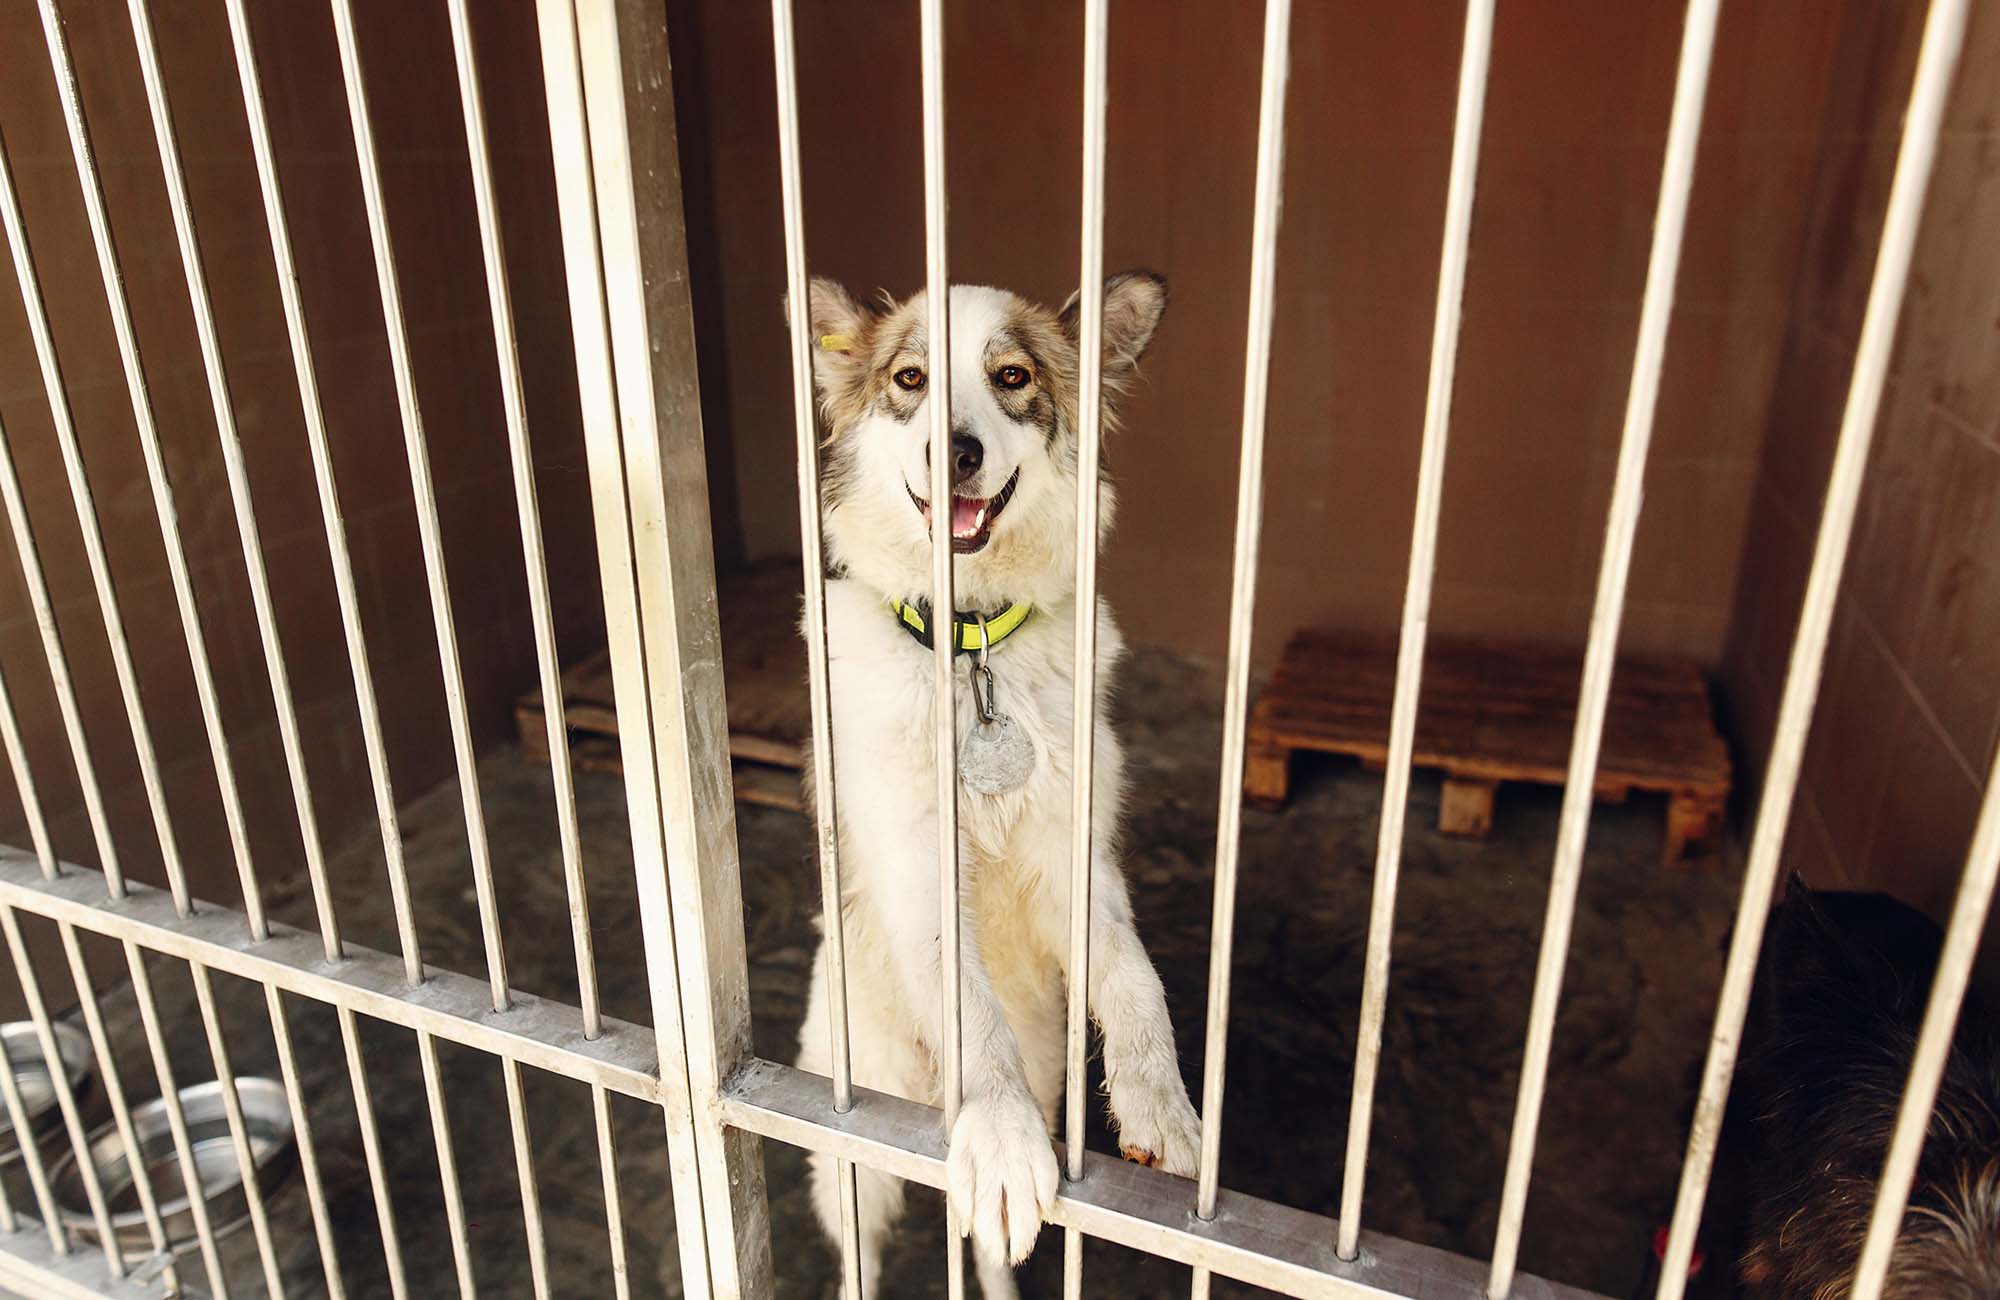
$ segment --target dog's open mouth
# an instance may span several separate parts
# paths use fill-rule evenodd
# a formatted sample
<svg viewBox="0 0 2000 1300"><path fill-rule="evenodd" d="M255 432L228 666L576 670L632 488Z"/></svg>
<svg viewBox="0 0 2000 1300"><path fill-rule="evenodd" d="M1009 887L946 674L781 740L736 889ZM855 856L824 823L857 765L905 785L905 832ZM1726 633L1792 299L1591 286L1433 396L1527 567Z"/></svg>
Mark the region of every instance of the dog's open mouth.
<svg viewBox="0 0 2000 1300"><path fill-rule="evenodd" d="M951 525L952 547L955 553L968 554L980 551L989 541L994 524L1010 500L1017 486L1020 472L1018 467L1001 491L990 499L952 496ZM930 528L932 511L930 503L916 495L906 484L906 491L923 516L926 528Z"/></svg>

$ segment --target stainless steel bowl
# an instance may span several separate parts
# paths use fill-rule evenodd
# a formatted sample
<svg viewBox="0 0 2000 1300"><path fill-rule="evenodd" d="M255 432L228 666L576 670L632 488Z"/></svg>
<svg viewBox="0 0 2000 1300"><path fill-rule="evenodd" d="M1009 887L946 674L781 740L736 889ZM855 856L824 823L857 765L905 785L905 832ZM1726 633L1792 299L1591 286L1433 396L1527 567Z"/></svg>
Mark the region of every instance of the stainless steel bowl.
<svg viewBox="0 0 2000 1300"><path fill-rule="evenodd" d="M45 1059L34 1024L27 1020L0 1025L0 1036L18 1088L30 1133L38 1140L61 1124L61 1116L55 1093L54 1079ZM90 1042L82 1032L60 1021L51 1025L71 1088L81 1101L94 1077L95 1067ZM10 1165L20 1159L20 1150L8 1108L0 1104L0 1166Z"/></svg>
<svg viewBox="0 0 2000 1300"><path fill-rule="evenodd" d="M211 1081L182 1088L179 1093L192 1153L212 1228L219 1237L241 1227L250 1219L238 1161L229 1132L220 1083ZM193 1243L198 1237L164 1103L156 1098L131 1111L141 1162L150 1182L171 1248ZM272 1079L250 1076L236 1079L259 1189L268 1196L282 1184L296 1165L296 1149L290 1114L282 1087ZM131 1169L115 1125L107 1125L92 1135L88 1147L108 1204L114 1234L122 1249L148 1250L150 1240ZM75 1157L66 1154L51 1173L52 1189L60 1217L71 1231L94 1242L98 1231Z"/></svg>

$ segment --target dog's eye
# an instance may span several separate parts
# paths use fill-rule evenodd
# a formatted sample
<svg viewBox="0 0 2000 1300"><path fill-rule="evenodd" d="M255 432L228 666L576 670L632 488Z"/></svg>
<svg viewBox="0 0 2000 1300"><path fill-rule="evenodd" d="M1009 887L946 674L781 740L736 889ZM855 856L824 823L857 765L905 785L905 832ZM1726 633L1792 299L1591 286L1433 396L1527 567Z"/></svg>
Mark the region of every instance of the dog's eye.
<svg viewBox="0 0 2000 1300"><path fill-rule="evenodd" d="M906 367L896 372L893 376L894 382L901 388L907 391L919 391L925 386L926 378L924 370L916 367Z"/></svg>
<svg viewBox="0 0 2000 1300"><path fill-rule="evenodd" d="M1018 365L1008 365L1000 368L993 374L993 380L999 387L1010 390L1022 388L1029 382L1030 374L1026 368Z"/></svg>

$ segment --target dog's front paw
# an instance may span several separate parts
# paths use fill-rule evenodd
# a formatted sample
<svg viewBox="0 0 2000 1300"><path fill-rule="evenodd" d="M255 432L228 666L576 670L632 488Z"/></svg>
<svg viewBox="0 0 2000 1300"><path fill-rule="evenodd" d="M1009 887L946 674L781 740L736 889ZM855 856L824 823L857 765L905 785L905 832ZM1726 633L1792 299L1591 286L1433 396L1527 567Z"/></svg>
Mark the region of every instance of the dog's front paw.
<svg viewBox="0 0 2000 1300"><path fill-rule="evenodd" d="M1112 1114L1118 1130L1121 1154L1127 1159L1183 1177L1196 1176L1201 1140L1199 1119L1188 1098L1185 1087L1177 1073L1169 1078L1156 1079L1121 1076L1114 1078L1109 1088Z"/></svg>
<svg viewBox="0 0 2000 1300"><path fill-rule="evenodd" d="M972 1236L982 1249L1018 1264L1029 1256L1058 1189L1058 1168L1043 1116L1031 1097L1025 1095L967 1100L952 1130L947 1172L948 1198L961 1233Z"/></svg>

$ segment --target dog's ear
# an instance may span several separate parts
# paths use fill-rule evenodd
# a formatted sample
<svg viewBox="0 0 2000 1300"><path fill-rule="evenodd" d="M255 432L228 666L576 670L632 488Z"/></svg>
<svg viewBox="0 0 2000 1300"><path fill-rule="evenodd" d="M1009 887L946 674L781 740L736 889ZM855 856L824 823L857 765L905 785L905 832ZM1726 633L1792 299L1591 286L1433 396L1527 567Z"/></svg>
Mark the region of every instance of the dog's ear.
<svg viewBox="0 0 2000 1300"><path fill-rule="evenodd" d="M829 407L852 390L866 370L873 330L880 317L834 280L824 277L813 277L808 288L808 318L815 382L822 405ZM785 311L789 321L789 302Z"/></svg>
<svg viewBox="0 0 2000 1300"><path fill-rule="evenodd" d="M1152 271L1136 270L1114 274L1105 281L1103 314L1104 382L1113 389L1123 386L1134 375L1167 306L1168 294L1166 278ZM1080 338L1081 314L1080 295L1073 293L1058 315L1066 335L1074 342Z"/></svg>

